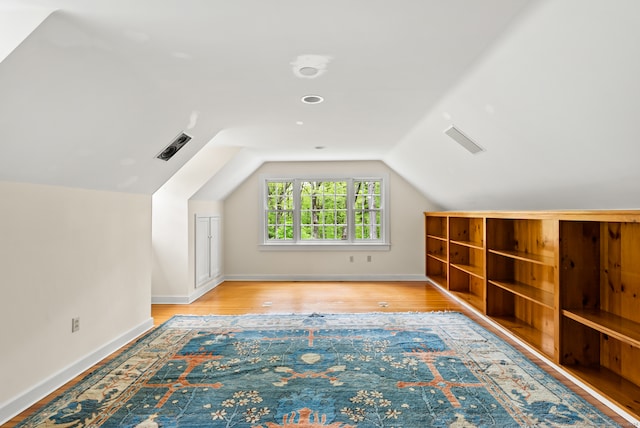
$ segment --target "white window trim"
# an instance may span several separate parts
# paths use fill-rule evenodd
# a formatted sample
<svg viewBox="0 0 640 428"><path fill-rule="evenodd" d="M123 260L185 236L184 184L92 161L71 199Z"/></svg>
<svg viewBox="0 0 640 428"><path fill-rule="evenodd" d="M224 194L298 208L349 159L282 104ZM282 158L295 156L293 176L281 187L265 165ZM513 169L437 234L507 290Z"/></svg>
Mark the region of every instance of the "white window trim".
<svg viewBox="0 0 640 428"><path fill-rule="evenodd" d="M371 175L355 175L351 176L337 175L286 175L264 174L259 177L260 182L259 203L260 212L259 245L260 250L289 251L293 250L314 251L322 250L331 251L352 251L356 250L371 251L390 251L390 234L389 189L390 183L388 174L384 173ZM309 181L348 181L352 183L356 181L368 181L377 180L381 181L382 239L374 241L355 240L355 229L353 225L354 212L352 203L348 204L348 215L350 224L348 241L300 241L299 236L299 214L300 199L299 191L294 191L294 241L269 241L267 237L266 217L265 213L267 208L265 195L267 191L267 181L296 181L294 180ZM352 186L348 184L348 200L352 200L353 191Z"/></svg>

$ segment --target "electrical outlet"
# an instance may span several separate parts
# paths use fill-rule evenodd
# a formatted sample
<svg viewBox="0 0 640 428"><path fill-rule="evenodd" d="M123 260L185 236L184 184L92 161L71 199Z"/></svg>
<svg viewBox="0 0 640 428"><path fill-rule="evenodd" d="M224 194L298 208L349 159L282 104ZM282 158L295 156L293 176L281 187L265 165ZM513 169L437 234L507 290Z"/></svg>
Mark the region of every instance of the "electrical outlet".
<svg viewBox="0 0 640 428"><path fill-rule="evenodd" d="M349 257L349 262L353 263L354 261L354 257L355 256L351 255Z"/></svg>
<svg viewBox="0 0 640 428"><path fill-rule="evenodd" d="M78 317L74 318L72 318L72 333L79 331L80 325L80 318Z"/></svg>
<svg viewBox="0 0 640 428"><path fill-rule="evenodd" d="M372 261L372 257L373 256L369 255L367 257L367 262L371 262Z"/></svg>

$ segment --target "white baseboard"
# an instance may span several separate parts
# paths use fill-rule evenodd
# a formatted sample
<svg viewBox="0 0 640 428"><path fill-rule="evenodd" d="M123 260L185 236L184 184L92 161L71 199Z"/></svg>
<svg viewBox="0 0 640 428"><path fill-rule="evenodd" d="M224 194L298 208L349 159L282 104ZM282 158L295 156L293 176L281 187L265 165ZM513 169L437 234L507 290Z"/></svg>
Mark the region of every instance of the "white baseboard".
<svg viewBox="0 0 640 428"><path fill-rule="evenodd" d="M193 293L187 296L160 296L156 295L151 297L151 304L178 304L187 305L193 302L222 283L225 279L224 277L220 277L206 284L195 289Z"/></svg>
<svg viewBox="0 0 640 428"><path fill-rule="evenodd" d="M139 336L153 328L154 323L152 318L149 319L138 325L91 353L56 373L27 391L8 401L0 404L0 425L6 422L32 405L102 360Z"/></svg>
<svg viewBox="0 0 640 428"><path fill-rule="evenodd" d="M180 304L185 305L189 304L189 296L163 296L151 296L151 304Z"/></svg>
<svg viewBox="0 0 640 428"><path fill-rule="evenodd" d="M298 275L294 274L279 275L275 274L262 274L258 275L229 275L225 276L225 281L351 281L355 282L370 281L427 281L427 277L422 274L400 274L382 275L378 274L366 275L357 275L341 274L329 275L307 274Z"/></svg>
<svg viewBox="0 0 640 428"><path fill-rule="evenodd" d="M189 303L193 302L202 296L216 287L224 281L224 277L220 277L207 284L206 284L195 289L195 290L189 297Z"/></svg>

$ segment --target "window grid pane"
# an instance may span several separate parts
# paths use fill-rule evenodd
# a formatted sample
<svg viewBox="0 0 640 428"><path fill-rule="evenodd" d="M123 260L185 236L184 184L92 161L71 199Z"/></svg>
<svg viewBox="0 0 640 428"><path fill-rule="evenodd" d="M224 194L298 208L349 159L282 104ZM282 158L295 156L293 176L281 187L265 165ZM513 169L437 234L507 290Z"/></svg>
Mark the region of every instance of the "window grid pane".
<svg viewBox="0 0 640 428"><path fill-rule="evenodd" d="M302 181L301 186L301 219L300 223L301 231L300 236L302 240L348 240L347 227L347 181Z"/></svg>
<svg viewBox="0 0 640 428"><path fill-rule="evenodd" d="M266 206L267 240L294 240L294 233L293 188L293 182L289 181L269 181L267 185Z"/></svg>
<svg viewBox="0 0 640 428"><path fill-rule="evenodd" d="M355 201L354 203L355 231L355 240L377 240L381 239L381 221L382 217L381 202L381 182L376 179L371 181L358 181L354 182Z"/></svg>

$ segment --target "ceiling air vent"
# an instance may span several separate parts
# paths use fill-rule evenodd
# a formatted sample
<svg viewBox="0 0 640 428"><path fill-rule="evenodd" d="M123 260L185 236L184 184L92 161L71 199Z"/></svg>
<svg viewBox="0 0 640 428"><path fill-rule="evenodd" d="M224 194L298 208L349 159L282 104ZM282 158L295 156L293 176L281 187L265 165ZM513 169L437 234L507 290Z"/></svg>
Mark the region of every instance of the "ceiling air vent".
<svg viewBox="0 0 640 428"><path fill-rule="evenodd" d="M480 146L473 141L465 135L458 129L452 125L443 132L450 137L471 153L477 154L486 150Z"/></svg>
<svg viewBox="0 0 640 428"><path fill-rule="evenodd" d="M162 160L167 161L173 157L182 147L192 139L192 137L184 133L181 133L160 153L156 157Z"/></svg>

